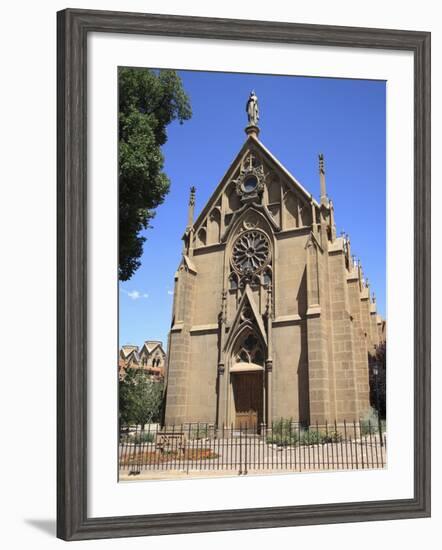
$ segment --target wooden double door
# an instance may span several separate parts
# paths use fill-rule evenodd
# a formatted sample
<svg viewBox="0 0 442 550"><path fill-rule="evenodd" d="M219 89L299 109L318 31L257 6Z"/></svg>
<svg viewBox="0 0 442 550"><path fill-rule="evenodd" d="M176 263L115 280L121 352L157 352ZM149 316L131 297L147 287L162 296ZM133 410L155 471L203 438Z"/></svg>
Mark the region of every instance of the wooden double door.
<svg viewBox="0 0 442 550"><path fill-rule="evenodd" d="M239 373L233 374L233 389L235 409L235 419L234 424L236 429L256 430L262 421L263 399L263 376L261 371L257 372Z"/></svg>

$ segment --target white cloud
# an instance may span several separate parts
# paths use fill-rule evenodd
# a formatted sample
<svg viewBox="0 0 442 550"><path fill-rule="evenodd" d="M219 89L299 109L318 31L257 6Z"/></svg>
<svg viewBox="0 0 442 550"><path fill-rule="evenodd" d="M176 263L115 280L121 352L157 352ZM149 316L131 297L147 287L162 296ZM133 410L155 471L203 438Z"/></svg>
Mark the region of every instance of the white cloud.
<svg viewBox="0 0 442 550"><path fill-rule="evenodd" d="M149 296L149 294L140 292L141 291L136 290L128 291L124 289L120 289L125 293L133 300L137 300L141 298L146 298L146 300Z"/></svg>
<svg viewBox="0 0 442 550"><path fill-rule="evenodd" d="M171 290L167 290L167 294L169 295L173 295L175 293Z"/></svg>

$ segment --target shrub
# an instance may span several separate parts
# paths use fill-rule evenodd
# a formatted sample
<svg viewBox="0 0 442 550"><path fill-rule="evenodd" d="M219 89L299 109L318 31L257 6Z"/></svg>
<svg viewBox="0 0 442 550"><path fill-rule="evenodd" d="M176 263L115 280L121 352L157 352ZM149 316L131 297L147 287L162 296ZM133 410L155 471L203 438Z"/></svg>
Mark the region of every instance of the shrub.
<svg viewBox="0 0 442 550"><path fill-rule="evenodd" d="M343 437L341 433L335 430L332 431L326 432L325 431L322 435L321 443L337 443L342 441Z"/></svg>
<svg viewBox="0 0 442 550"><path fill-rule="evenodd" d="M314 428L309 430L304 430L301 432L300 443L302 445L312 445L332 443L336 443L342 441L342 435L338 432L334 430L330 431L319 430Z"/></svg>
<svg viewBox="0 0 442 550"><path fill-rule="evenodd" d="M292 419L281 419L274 422L272 426L272 432L267 436L266 440L268 444L274 444L279 446L300 445L316 445L321 444L334 443L342 441L342 435L338 432L334 430L330 431L326 431L313 428L311 429L300 428L294 425Z"/></svg>
<svg viewBox="0 0 442 550"><path fill-rule="evenodd" d="M298 438L296 433L288 434L289 433L284 434L278 433L272 433L267 436L266 441L269 444L274 444L280 446L285 446L294 445L298 442Z"/></svg>
<svg viewBox="0 0 442 550"><path fill-rule="evenodd" d="M282 419L282 418L272 423L272 431L268 435L266 439L267 443L271 444L275 444L279 446L283 446L294 445L299 441L299 434L297 429L293 425L292 419Z"/></svg>
<svg viewBox="0 0 442 550"><path fill-rule="evenodd" d="M143 431L139 433L134 435L134 441L137 443L153 443L155 440L155 434L151 432L147 432Z"/></svg>
<svg viewBox="0 0 442 550"><path fill-rule="evenodd" d="M209 426L206 424L203 424L199 425L191 426L191 428L189 436L190 439L195 439L199 440L201 439L205 439L209 437Z"/></svg>
<svg viewBox="0 0 442 550"><path fill-rule="evenodd" d="M376 410L372 407L371 407L360 420L361 434L362 436L366 435L375 434L379 431L378 414ZM381 421L381 431L384 432L385 430L385 421Z"/></svg>
<svg viewBox="0 0 442 550"><path fill-rule="evenodd" d="M135 433L128 433L120 435L120 443L133 443L137 444L144 443L153 443L155 440L155 432L150 432L143 431Z"/></svg>

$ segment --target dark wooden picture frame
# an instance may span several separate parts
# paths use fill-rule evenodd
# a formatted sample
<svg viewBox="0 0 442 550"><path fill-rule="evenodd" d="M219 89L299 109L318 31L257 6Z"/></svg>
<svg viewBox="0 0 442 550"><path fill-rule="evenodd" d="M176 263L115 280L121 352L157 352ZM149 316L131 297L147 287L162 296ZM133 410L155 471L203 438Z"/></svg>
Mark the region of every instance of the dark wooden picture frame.
<svg viewBox="0 0 442 550"><path fill-rule="evenodd" d="M58 13L58 91L58 168L58 287L57 294L58 313L57 480L57 536L66 540L73 540L229 530L424 517L430 516L430 33L423 32L253 21L67 9ZM87 515L87 177L87 38L89 32L121 33L301 44L412 51L414 56L414 387L414 497L410 499L180 513L91 518Z"/></svg>

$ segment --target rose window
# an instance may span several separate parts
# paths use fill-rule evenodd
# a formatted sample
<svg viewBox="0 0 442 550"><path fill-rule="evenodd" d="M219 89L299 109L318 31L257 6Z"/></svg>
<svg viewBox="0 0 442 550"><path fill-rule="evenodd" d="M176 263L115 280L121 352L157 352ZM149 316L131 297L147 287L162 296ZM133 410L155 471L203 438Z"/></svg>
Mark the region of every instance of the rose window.
<svg viewBox="0 0 442 550"><path fill-rule="evenodd" d="M261 232L252 230L244 233L238 237L233 247L232 262L236 270L243 274L253 273L263 268L268 264L270 253L270 244L268 238Z"/></svg>

